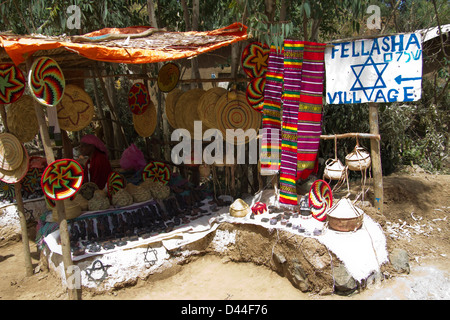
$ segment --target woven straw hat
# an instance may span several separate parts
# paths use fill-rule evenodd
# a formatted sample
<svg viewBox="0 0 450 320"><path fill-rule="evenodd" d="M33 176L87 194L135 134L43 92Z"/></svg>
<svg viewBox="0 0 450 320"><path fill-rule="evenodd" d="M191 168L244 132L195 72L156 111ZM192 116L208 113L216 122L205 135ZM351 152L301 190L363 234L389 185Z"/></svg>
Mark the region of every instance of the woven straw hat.
<svg viewBox="0 0 450 320"><path fill-rule="evenodd" d="M184 94L182 90L178 88L175 88L167 94L165 104L165 113L168 121L171 127L175 129L177 128L176 126L175 111L175 107L176 103L181 95Z"/></svg>
<svg viewBox="0 0 450 320"><path fill-rule="evenodd" d="M9 106L7 112L7 121L10 132L14 134L18 138L21 143L32 141L39 132L39 127L35 111L34 106L33 98L28 95L23 95L19 100Z"/></svg>
<svg viewBox="0 0 450 320"><path fill-rule="evenodd" d="M94 115L94 105L90 96L81 88L72 84L66 86L63 97L59 104L57 106L58 121L61 129L68 131L79 131L89 125Z"/></svg>
<svg viewBox="0 0 450 320"><path fill-rule="evenodd" d="M197 106L200 98L206 91L200 88L196 88L183 93L179 98L176 104L175 113L177 128L182 128L186 129L190 132L192 139L194 136L194 121L201 121L197 111Z"/></svg>
<svg viewBox="0 0 450 320"><path fill-rule="evenodd" d="M204 126L208 128L217 128L216 121L215 107L218 100L222 95L226 94L227 90L221 87L213 87L205 92L201 97L198 104L197 111L201 121L202 121Z"/></svg>
<svg viewBox="0 0 450 320"><path fill-rule="evenodd" d="M7 183L11 183L9 184L20 182L24 177L28 171L29 161L28 153L23 145L21 145L22 151L22 159L18 168L13 170L10 170L0 169L0 180Z"/></svg>
<svg viewBox="0 0 450 320"><path fill-rule="evenodd" d="M8 133L0 133L0 168L4 170L9 170L9 171L18 169L21 165L23 160L23 147L22 145L15 135Z"/></svg>
<svg viewBox="0 0 450 320"><path fill-rule="evenodd" d="M229 92L218 99L215 109L217 124L217 128L222 131L223 137L226 138L226 129L242 129L244 132L249 129L253 129L256 130L249 135L245 137L245 143L257 137L257 131L260 127L261 123L262 115L250 106L249 105L244 92L239 91L237 92ZM239 139L235 139L234 144L239 144Z"/></svg>
<svg viewBox="0 0 450 320"><path fill-rule="evenodd" d="M133 116L133 122L135 130L141 137L148 137L152 135L156 128L157 120L157 112L154 104L150 99L150 103L147 109L143 114L137 115L133 113L132 118Z"/></svg>
<svg viewBox="0 0 450 320"><path fill-rule="evenodd" d="M230 215L234 217L243 217L250 213L251 213L251 209L249 205L244 201L243 200L238 198L231 204L230 209Z"/></svg>

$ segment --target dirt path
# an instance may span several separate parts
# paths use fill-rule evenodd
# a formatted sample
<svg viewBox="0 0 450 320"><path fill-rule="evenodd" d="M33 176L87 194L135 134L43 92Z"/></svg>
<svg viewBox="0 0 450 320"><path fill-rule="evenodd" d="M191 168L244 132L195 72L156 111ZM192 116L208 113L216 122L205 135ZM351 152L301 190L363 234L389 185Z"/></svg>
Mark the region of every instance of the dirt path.
<svg viewBox="0 0 450 320"><path fill-rule="evenodd" d="M196 299L240 300L245 299L291 300L328 299L450 299L450 239L450 218L447 217L450 212L450 177L411 173L384 177L385 194L385 216L375 216L370 213L384 228L388 242L388 249L401 248L407 250L410 260L411 274L390 274L391 278L385 280L360 293L347 297L335 296L319 296L306 294L293 287L289 281L267 268L249 263L233 263L212 255L203 256L183 266L175 273L157 280L138 281L137 285L101 295L94 296L88 292L83 292L83 300L104 299L175 299L179 300ZM24 262L21 242L0 246L0 300L21 300L25 299L60 300L68 298L59 281L51 272L39 272L30 277L25 277ZM39 260L35 245L31 243L31 249L34 267L38 265Z"/></svg>

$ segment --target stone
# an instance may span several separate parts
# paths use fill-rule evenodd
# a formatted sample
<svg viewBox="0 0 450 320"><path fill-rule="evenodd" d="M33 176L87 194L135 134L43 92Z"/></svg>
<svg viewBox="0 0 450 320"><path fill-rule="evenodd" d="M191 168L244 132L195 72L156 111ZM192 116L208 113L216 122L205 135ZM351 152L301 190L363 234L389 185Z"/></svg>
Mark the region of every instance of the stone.
<svg viewBox="0 0 450 320"><path fill-rule="evenodd" d="M408 275L410 272L409 257L407 252L403 249L396 248L389 254L389 259L391 263L395 270L402 273L406 272Z"/></svg>
<svg viewBox="0 0 450 320"><path fill-rule="evenodd" d="M334 268L333 271L333 275L335 283L335 290L336 294L344 295L348 295L352 293L357 289L358 285L355 279L349 274L347 270L343 264L338 265L340 266Z"/></svg>
<svg viewBox="0 0 450 320"><path fill-rule="evenodd" d="M309 283L307 275L300 263L294 262L293 261L292 278L293 283L294 282L295 286L299 288L302 292L308 292L309 288Z"/></svg>

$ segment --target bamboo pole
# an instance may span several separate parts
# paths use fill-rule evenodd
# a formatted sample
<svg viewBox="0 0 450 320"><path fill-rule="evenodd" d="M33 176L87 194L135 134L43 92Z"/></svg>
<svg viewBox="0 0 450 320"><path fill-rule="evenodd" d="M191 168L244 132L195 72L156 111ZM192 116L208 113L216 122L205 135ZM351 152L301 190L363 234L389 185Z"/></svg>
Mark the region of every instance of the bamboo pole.
<svg viewBox="0 0 450 320"><path fill-rule="evenodd" d="M59 231L60 233L63 261L66 280L73 276L67 270L74 264L71 257L70 242L67 222L65 212L65 207L63 201L55 201L58 215ZM34 105L39 128L46 159L49 164L55 161L55 157L52 149L46 121L43 108L38 102L34 100ZM68 296L70 300L81 300L81 288L77 289L68 287ZM33 58L29 57L26 62L28 72L31 68Z"/></svg>
<svg viewBox="0 0 450 320"><path fill-rule="evenodd" d="M21 228L21 235L24 253L25 266L26 272L26 276L33 276L33 270L28 237L26 218L24 214L25 210L21 193L21 184L22 183L18 182L14 184L16 202ZM9 132L6 113L4 104L0 104L0 113L4 127L6 132Z"/></svg>
<svg viewBox="0 0 450 320"><path fill-rule="evenodd" d="M383 214L383 184L382 169L380 149L380 141L375 139L371 139L370 142L371 155L372 167L373 178L374 196L374 205L379 213ZM369 105L369 117L370 133L375 135L379 135L378 112L378 104L370 102Z"/></svg>
<svg viewBox="0 0 450 320"><path fill-rule="evenodd" d="M344 133L346 134L326 135L320 135L320 139L327 140L333 139L338 138L336 139L347 138L363 138L379 140L381 139L379 134L365 133Z"/></svg>

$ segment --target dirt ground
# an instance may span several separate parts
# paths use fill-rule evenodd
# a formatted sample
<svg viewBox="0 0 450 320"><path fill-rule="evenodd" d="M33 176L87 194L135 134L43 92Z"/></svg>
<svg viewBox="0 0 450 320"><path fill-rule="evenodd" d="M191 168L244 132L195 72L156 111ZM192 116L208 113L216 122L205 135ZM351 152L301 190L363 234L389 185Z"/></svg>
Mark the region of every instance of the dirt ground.
<svg viewBox="0 0 450 320"><path fill-rule="evenodd" d="M140 280L133 286L98 295L83 290L83 300L114 299L128 300L153 299L171 300L202 299L234 300L251 299L283 300L340 299L449 299L450 285L450 217L450 175L432 175L410 167L401 172L384 177L384 216L377 215L372 208L364 210L381 225L386 235L389 253L396 247L408 251L411 274L389 272L382 283L347 297L334 295L326 296L303 293L294 287L288 280L266 267L249 263L235 263L226 258L210 254L199 256L157 278L151 277L146 280ZM11 242L0 246L0 300L63 300L68 298L59 281L52 272L39 271L29 278L25 276L22 242ZM33 265L38 267L39 259L35 244L30 242ZM361 184L356 181L351 186L352 193L356 193ZM370 190L365 199L372 198Z"/></svg>

